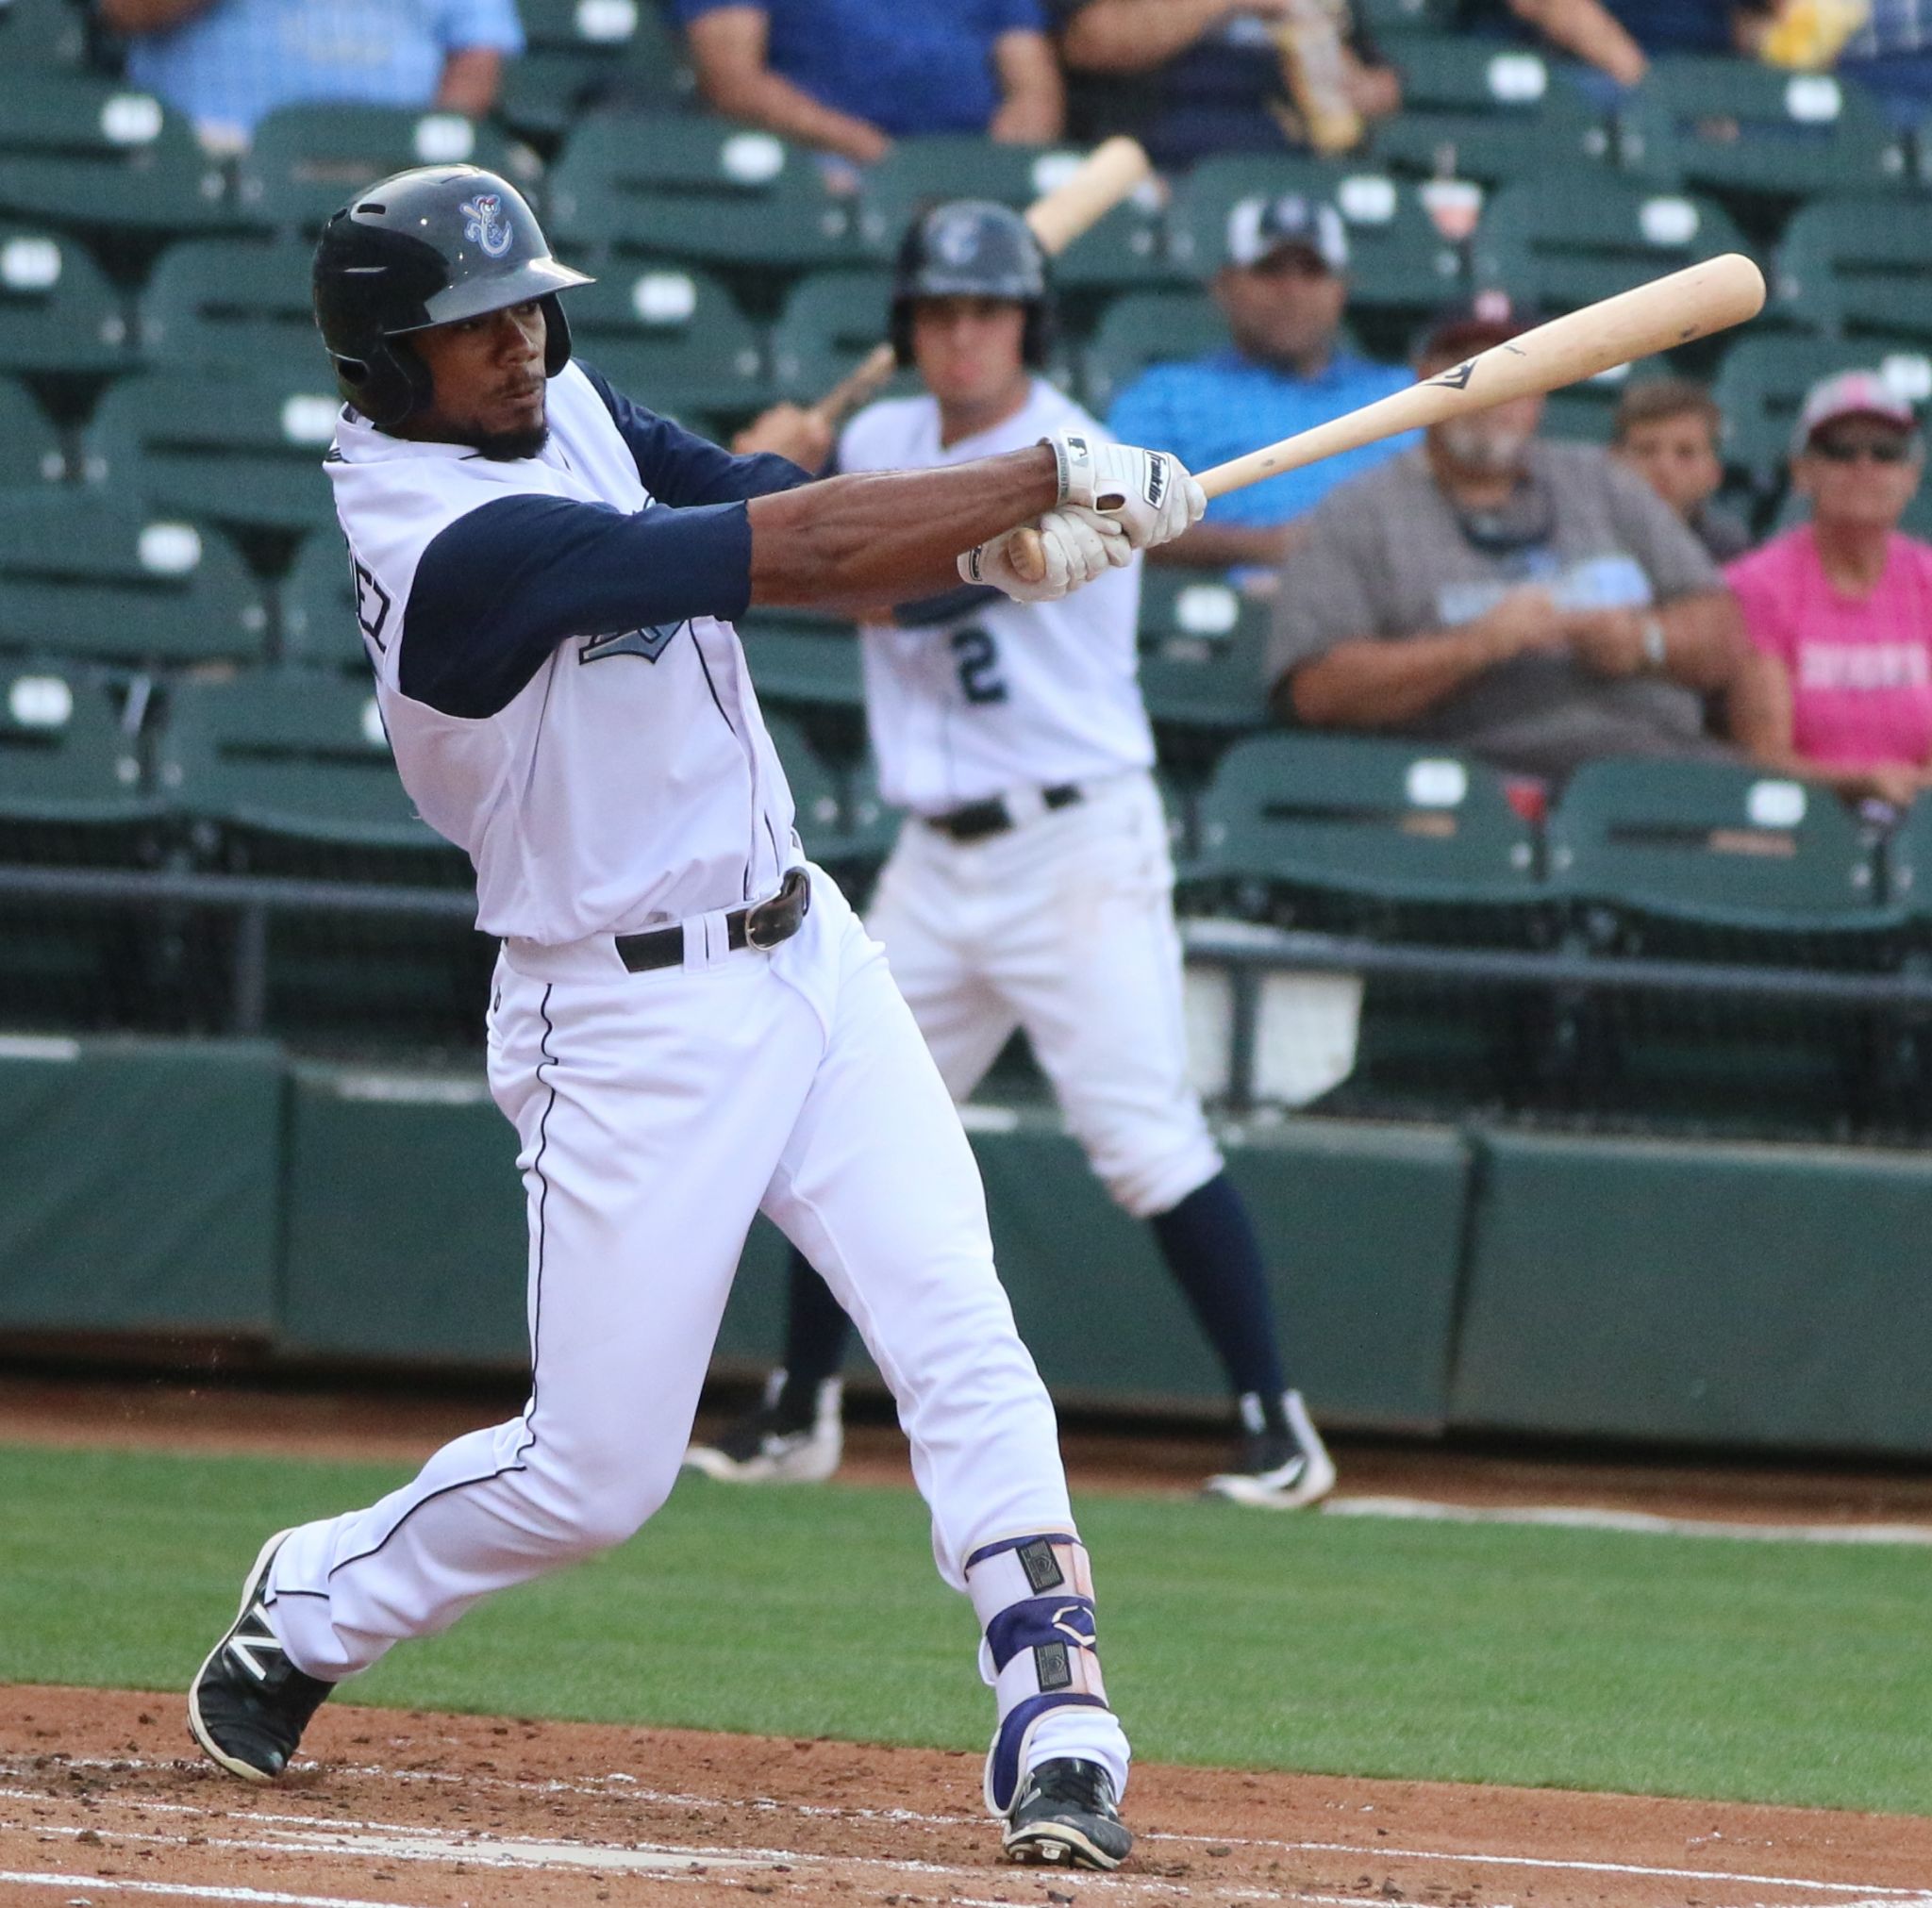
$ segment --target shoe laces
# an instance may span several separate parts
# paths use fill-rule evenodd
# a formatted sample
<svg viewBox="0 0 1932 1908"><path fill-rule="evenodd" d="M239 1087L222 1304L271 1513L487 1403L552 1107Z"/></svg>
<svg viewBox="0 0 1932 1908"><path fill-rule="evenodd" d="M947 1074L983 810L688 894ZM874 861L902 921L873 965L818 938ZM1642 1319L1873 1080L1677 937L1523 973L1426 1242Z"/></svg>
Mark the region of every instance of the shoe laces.
<svg viewBox="0 0 1932 1908"><path fill-rule="evenodd" d="M1066 1805L1089 1814L1109 1817L1114 1814L1110 1780L1101 1765L1076 1758L1056 1758L1036 1767L1029 1774L1029 1782L1040 1798L1058 1805Z"/></svg>

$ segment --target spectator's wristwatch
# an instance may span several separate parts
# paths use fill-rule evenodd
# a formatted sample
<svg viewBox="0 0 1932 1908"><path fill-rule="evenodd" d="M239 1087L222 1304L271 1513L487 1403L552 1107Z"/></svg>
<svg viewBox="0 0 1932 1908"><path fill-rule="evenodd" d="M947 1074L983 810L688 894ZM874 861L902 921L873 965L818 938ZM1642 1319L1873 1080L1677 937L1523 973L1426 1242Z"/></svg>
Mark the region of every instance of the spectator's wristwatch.
<svg viewBox="0 0 1932 1908"><path fill-rule="evenodd" d="M1665 630L1659 619L1652 613L1643 619L1641 632L1643 655L1646 668L1655 672L1660 672L1666 668L1668 660L1668 649Z"/></svg>

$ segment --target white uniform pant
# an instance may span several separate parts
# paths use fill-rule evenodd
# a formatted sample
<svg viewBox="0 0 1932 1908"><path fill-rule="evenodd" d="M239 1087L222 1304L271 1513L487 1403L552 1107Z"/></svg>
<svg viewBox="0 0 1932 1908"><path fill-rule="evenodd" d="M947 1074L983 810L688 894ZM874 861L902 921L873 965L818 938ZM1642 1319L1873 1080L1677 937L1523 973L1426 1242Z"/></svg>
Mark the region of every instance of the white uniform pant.
<svg viewBox="0 0 1932 1908"><path fill-rule="evenodd" d="M1016 1028L1023 1028L1073 1133L1117 1203L1137 1219L1168 1211L1224 1169L1188 1074L1181 949L1173 913L1174 871L1159 793L1149 775L1136 771L1089 785L1085 799L974 843L961 844L909 818L881 875L866 925L885 946L895 979L955 1100L968 1099Z"/></svg>
<svg viewBox="0 0 1932 1908"><path fill-rule="evenodd" d="M1073 1530L1053 1411L994 1273L982 1189L955 1110L880 954L831 881L814 870L812 907L798 935L770 954L747 950L704 966L626 974L606 938L500 961L490 1020L491 1089L518 1130L528 1207L532 1395L517 1419L451 1442L411 1482L370 1508L298 1528L280 1549L270 1578L270 1621L298 1668L329 1681L367 1667L399 1639L441 1632L482 1597L625 1539L660 1506L677 1477L710 1352L749 1222L760 1208L821 1268L898 1401L942 1577L957 1589L974 1550L1007 1535ZM1028 1756L1088 1755L1125 1779L1126 1743L1108 1711L1069 1707L1047 1717Z"/></svg>

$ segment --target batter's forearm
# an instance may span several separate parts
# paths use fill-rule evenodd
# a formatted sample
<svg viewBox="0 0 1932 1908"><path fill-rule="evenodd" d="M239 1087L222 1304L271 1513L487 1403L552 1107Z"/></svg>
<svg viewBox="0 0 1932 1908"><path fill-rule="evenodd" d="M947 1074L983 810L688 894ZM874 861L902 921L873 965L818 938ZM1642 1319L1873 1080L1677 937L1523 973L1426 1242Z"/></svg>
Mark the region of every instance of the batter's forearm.
<svg viewBox="0 0 1932 1908"><path fill-rule="evenodd" d="M939 470L843 475L753 500L746 507L752 530L751 603L856 610L940 593L958 586L958 555L1042 514L1058 501L1058 465L1050 448L1041 446Z"/></svg>

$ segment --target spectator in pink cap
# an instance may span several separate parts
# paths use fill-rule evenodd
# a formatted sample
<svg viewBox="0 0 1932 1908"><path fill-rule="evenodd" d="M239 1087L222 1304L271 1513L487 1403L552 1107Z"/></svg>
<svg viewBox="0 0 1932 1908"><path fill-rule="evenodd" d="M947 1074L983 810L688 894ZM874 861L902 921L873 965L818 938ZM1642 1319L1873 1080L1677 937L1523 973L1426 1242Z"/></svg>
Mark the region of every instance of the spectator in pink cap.
<svg viewBox="0 0 1932 1908"><path fill-rule="evenodd" d="M1733 732L1757 761L1823 781L1847 796L1905 807L1932 779L1932 544L1901 534L1898 526L1922 480L1924 447L1912 408L1876 372L1852 371L1824 380L1808 393L1794 436L1790 467L1795 489L1810 501L1811 519L1728 567L1726 578L1740 603L1753 653L1734 691Z"/></svg>

